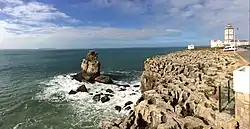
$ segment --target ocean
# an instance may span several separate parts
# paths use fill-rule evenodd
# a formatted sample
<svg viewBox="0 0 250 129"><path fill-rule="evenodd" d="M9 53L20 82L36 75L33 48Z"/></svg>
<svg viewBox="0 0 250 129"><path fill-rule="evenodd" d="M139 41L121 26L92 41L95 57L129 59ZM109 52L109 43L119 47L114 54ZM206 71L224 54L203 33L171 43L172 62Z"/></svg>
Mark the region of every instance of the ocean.
<svg viewBox="0 0 250 129"><path fill-rule="evenodd" d="M114 119L127 114L129 110L116 111L114 107L117 105L122 107L129 100L135 103L140 96L139 87L133 87L133 85L140 85L140 77L143 70L143 62L149 57L165 54L183 49L185 48L176 48L137 48L115 49L95 49L98 53L99 60L101 61L101 70L103 74L109 75L114 79L116 83L131 85L124 91L119 91L119 87L114 85L100 84L101 83L90 84L81 83L71 79L70 75L80 71L80 65L82 60L86 55L89 50L0 50L0 128L3 129L97 129L100 120L105 119ZM92 101L92 96L98 93L105 93L105 89L112 89L115 93L111 100L105 103ZM87 85L86 86L93 95L87 93L78 93L74 95L68 95L69 91L78 87L83 84Z"/></svg>

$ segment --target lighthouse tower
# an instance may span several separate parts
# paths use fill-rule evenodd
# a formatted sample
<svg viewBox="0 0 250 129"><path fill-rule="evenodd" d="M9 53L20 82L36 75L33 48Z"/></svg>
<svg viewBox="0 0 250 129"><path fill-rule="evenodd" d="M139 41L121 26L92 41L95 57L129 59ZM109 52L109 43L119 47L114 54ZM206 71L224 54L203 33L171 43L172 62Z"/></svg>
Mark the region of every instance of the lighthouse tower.
<svg viewBox="0 0 250 129"><path fill-rule="evenodd" d="M233 40L234 40L234 29L231 24L229 24L225 27L224 32L224 44L230 44L230 41Z"/></svg>

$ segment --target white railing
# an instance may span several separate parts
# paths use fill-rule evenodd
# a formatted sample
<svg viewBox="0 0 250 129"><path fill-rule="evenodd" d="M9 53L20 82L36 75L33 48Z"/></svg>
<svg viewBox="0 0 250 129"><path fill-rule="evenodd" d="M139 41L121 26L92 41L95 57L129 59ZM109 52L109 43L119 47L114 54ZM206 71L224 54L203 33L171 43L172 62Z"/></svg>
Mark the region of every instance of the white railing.
<svg viewBox="0 0 250 129"><path fill-rule="evenodd" d="M250 94L250 66L243 66L237 69L233 72L233 86L234 86L233 88L235 92L243 93L248 94Z"/></svg>

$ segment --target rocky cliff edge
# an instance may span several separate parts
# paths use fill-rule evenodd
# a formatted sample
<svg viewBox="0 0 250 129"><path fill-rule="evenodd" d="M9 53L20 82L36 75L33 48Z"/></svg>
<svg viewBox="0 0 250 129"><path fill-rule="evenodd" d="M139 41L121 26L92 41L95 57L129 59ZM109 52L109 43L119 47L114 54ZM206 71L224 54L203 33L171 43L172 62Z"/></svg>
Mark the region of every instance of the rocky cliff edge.
<svg viewBox="0 0 250 129"><path fill-rule="evenodd" d="M141 77L141 89L142 95L135 106L133 110L129 115L117 120L109 121L102 121L100 124L100 128L105 129L179 129L222 128L238 128L238 122L233 120L231 115L226 113L219 113L218 108L218 86L227 86L228 80L232 80L232 73L235 68L239 67L237 56L232 53L225 53L217 50L199 50L191 51L185 50L166 55L158 56L148 59L144 63L144 71Z"/></svg>

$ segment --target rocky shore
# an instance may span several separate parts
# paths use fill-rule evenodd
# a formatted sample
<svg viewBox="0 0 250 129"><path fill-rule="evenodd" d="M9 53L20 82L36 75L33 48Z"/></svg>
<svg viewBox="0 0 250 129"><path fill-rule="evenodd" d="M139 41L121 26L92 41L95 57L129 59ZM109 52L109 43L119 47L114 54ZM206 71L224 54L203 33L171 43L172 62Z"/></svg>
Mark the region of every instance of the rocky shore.
<svg viewBox="0 0 250 129"><path fill-rule="evenodd" d="M140 93L139 89L139 85L132 85L115 83L110 76L105 75L101 75L101 64L99 60L98 59L98 53L95 51L90 50L82 61L81 66L81 71L76 74L72 75L71 74L71 79L74 80L81 82L85 82L85 84L84 83L76 89L74 89L70 90L68 94L72 95L75 94L83 92L87 93L92 96L94 96L92 98L95 102L99 102L104 103L108 102L112 99L114 99L115 94L114 89L108 89L110 88L105 89L101 89L101 91L97 92L90 91L85 85L86 84L90 83L92 84L97 82L100 83L107 84L111 84L115 86L120 90L117 91L122 91L126 92L129 88L133 87L133 93L129 94L129 96L134 96ZM120 112L123 110L127 111L131 111L132 110L131 105L135 104L131 101L127 101L122 105L113 105L113 107L116 111Z"/></svg>
<svg viewBox="0 0 250 129"><path fill-rule="evenodd" d="M218 108L218 86L227 86L228 80L232 80L233 74L232 75L233 70L239 67L238 58L234 53L226 53L219 50L213 50L205 49L203 50L195 50L191 51L187 50L177 52L162 56L158 56L148 59L144 63L144 71L141 77L141 85L140 87L142 95L135 106L133 111L123 118L111 121L100 121L100 129L180 129L221 128L237 128L238 124L237 121L233 121L231 114L219 113Z"/></svg>

